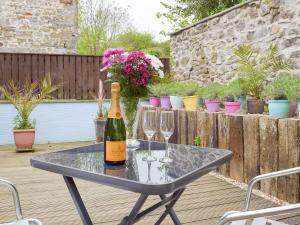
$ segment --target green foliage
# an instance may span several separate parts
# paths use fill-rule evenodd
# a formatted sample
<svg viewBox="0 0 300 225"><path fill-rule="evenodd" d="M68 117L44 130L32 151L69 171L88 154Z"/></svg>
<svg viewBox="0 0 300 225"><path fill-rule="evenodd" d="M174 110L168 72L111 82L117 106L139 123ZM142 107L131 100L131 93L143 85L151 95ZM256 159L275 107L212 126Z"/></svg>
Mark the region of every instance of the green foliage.
<svg viewBox="0 0 300 225"><path fill-rule="evenodd" d="M229 83L223 86L223 90L221 94L222 94L222 100L230 102L237 101L239 97L245 95L245 90L244 92L243 82L241 79L237 79L237 80L232 81Z"/></svg>
<svg viewBox="0 0 300 225"><path fill-rule="evenodd" d="M203 86L202 92L202 96L206 99L211 100L218 99L223 96L223 94L224 86L218 83L213 83L208 85L204 87Z"/></svg>
<svg viewBox="0 0 300 225"><path fill-rule="evenodd" d="M278 72L280 70L289 70L291 67L290 63L286 60L285 60L278 56L278 45L271 45L267 51L264 55L260 55L255 53L251 45L243 45L233 50L234 54L238 59L239 68L235 72L238 76L246 89L247 93L257 99L262 99L262 93L264 89L264 86L267 75Z"/></svg>
<svg viewBox="0 0 300 225"><path fill-rule="evenodd" d="M150 95L153 96L159 97L162 96L168 96L170 95L170 91L169 87L171 86L170 83L158 83L156 84L150 85L149 87Z"/></svg>
<svg viewBox="0 0 300 225"><path fill-rule="evenodd" d="M198 137L197 135L194 141L195 145L197 146L201 146L202 141L201 143L201 138L198 134Z"/></svg>
<svg viewBox="0 0 300 225"><path fill-rule="evenodd" d="M192 96L196 94L199 88L199 84L197 82L193 81L189 81L185 82L182 82L183 87L182 88L182 92L183 96Z"/></svg>
<svg viewBox="0 0 300 225"><path fill-rule="evenodd" d="M284 75L280 75L274 79L268 84L267 85L265 89L264 94L267 99L282 100L288 99L291 103L292 102L296 100L297 92L298 89L300 84L300 80L298 77L288 74L282 74Z"/></svg>
<svg viewBox="0 0 300 225"><path fill-rule="evenodd" d="M150 54L156 55L158 57L170 57L170 46L169 41L165 41L161 42L155 41L154 37L152 34L145 32L137 32L131 23L132 19L130 17L126 8L121 8L114 0L81 0L79 6L79 16L78 20L79 28L79 35L78 39L77 52L84 55L102 55L108 47L121 47L128 51L133 51L140 50Z"/></svg>
<svg viewBox="0 0 300 225"><path fill-rule="evenodd" d="M16 127L18 129L27 129L34 128L34 121L31 121L29 117L31 113L35 108L38 104L42 103L45 99L49 99L53 97L50 94L58 89L58 86L52 84L50 79L46 78L39 83L34 82L33 84L28 81L26 81L23 87L19 87L13 82L15 81L10 81L6 87L0 87L0 91L6 100L8 100L16 109L18 114L15 119Z"/></svg>
<svg viewBox="0 0 300 225"><path fill-rule="evenodd" d="M149 54L154 55L158 57L169 57L170 55L170 46L169 41L158 42L154 40L154 36L151 34L146 32L142 32L130 31L129 32L122 34L118 35L110 44L111 47L119 47L124 48L125 51L134 51L139 50Z"/></svg>
<svg viewBox="0 0 300 225"><path fill-rule="evenodd" d="M172 25L174 29L183 28L204 18L212 15L222 11L226 9L242 2L244 0L175 0L175 3L170 4L166 2L161 2L162 6L168 11L161 13L157 13L157 17L165 20Z"/></svg>

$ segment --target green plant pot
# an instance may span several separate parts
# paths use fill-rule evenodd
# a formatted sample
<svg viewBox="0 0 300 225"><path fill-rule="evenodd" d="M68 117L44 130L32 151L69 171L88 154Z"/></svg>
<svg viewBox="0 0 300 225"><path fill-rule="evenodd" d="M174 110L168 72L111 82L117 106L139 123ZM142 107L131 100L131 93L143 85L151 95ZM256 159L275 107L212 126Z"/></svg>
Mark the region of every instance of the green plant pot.
<svg viewBox="0 0 300 225"><path fill-rule="evenodd" d="M290 108L290 104L288 100L270 100L268 106L269 111L270 115L275 117L282 118L287 118L289 114Z"/></svg>
<svg viewBox="0 0 300 225"><path fill-rule="evenodd" d="M202 97L198 97L198 107L201 108L203 107L203 98Z"/></svg>
<svg viewBox="0 0 300 225"><path fill-rule="evenodd" d="M246 96L240 96L239 98L240 106L240 110L246 110L247 101Z"/></svg>

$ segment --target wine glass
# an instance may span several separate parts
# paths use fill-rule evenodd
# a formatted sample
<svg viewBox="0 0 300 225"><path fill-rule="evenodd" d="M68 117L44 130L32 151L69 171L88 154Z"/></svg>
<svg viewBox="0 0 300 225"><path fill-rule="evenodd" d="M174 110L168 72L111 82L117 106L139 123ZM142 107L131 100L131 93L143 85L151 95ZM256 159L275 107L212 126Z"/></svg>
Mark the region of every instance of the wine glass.
<svg viewBox="0 0 300 225"><path fill-rule="evenodd" d="M169 153L168 142L170 138L173 134L174 130L174 112L172 111L163 111L161 112L160 121L160 131L164 137L164 138L166 142L166 148L165 157L161 158L159 161L163 163L171 163L173 160L169 157Z"/></svg>
<svg viewBox="0 0 300 225"><path fill-rule="evenodd" d="M148 139L148 156L144 157L143 156L143 160L148 162L152 162L157 160L156 157L152 156L151 151L151 140L154 135L156 132L156 111L154 110L147 110L144 112L143 119L143 130Z"/></svg>

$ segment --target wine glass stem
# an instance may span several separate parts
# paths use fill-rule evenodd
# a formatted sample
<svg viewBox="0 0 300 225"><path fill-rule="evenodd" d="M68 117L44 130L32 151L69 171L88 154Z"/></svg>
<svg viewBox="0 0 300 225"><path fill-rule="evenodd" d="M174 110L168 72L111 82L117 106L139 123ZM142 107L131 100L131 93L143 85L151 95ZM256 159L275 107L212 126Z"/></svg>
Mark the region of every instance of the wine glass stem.
<svg viewBox="0 0 300 225"><path fill-rule="evenodd" d="M151 156L151 139L152 138L148 137L148 155Z"/></svg>
<svg viewBox="0 0 300 225"><path fill-rule="evenodd" d="M166 139L166 153L165 154L166 158L169 158L169 152L168 143L168 139Z"/></svg>

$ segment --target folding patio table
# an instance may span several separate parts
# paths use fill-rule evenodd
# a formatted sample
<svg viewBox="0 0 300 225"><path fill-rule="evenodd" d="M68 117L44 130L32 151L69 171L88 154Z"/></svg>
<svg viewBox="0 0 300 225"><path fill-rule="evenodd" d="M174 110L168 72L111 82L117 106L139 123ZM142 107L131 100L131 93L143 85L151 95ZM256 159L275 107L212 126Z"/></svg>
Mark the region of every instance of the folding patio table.
<svg viewBox="0 0 300 225"><path fill-rule="evenodd" d="M128 216L124 217L119 225L130 225L135 223L148 214L159 208L164 206L165 209L155 224L159 225L169 214L175 225L180 225L181 223L173 208L188 184L215 169L221 165L229 161L232 157L232 153L227 150L212 148L201 148L187 145L169 144L170 152L170 156L174 161L166 166L158 161L150 163L143 161L142 158L147 154L148 142L140 140L141 144L140 149L128 152L125 166L109 166L104 163L104 147L103 143L91 145L55 152L34 156L31 160L31 165L36 168L60 174L62 175L70 193L84 225L93 225L73 178L77 178L141 194ZM165 153L165 144L160 142L151 142L152 154L158 158L162 158ZM141 211L142 206L150 195L156 195L160 197L160 201L148 208Z"/></svg>

